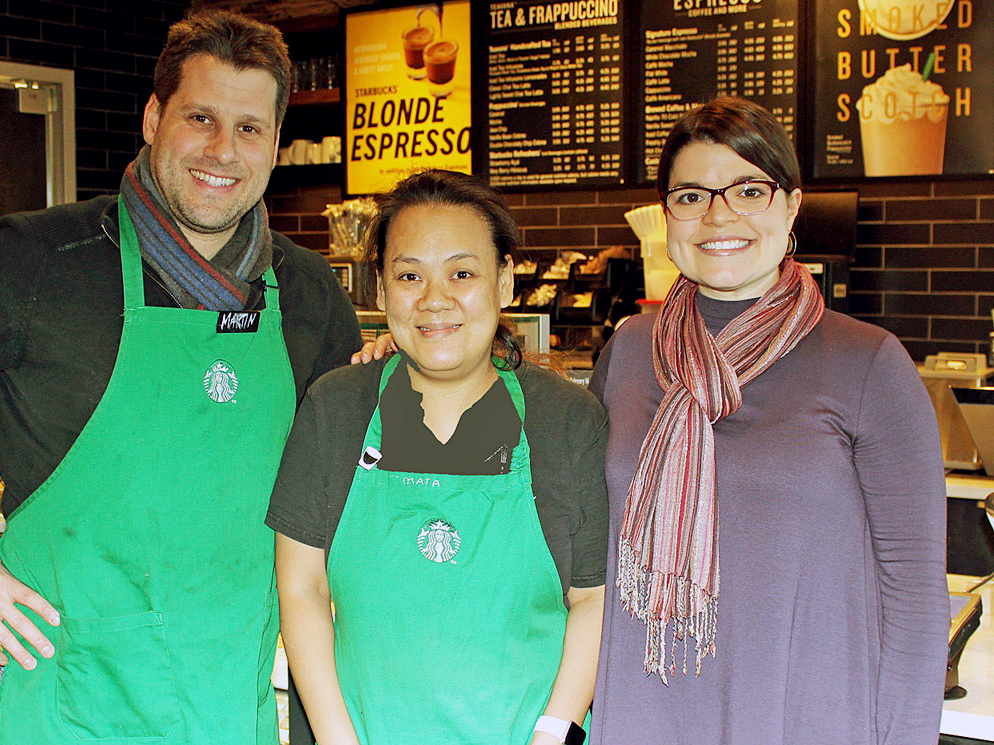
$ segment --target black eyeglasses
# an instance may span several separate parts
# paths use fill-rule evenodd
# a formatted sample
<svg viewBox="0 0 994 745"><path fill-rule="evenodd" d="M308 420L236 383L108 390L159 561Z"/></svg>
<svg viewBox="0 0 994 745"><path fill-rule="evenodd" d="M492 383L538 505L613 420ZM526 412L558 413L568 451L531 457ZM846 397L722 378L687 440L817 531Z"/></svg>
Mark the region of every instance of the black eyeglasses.
<svg viewBox="0 0 994 745"><path fill-rule="evenodd" d="M730 210L741 216L761 214L768 210L778 189L783 188L778 182L763 180L749 180L735 183L720 189L711 189L699 186L682 186L662 192L660 196L664 207L674 219L687 221L697 219L705 215L711 207L714 197L721 196Z"/></svg>

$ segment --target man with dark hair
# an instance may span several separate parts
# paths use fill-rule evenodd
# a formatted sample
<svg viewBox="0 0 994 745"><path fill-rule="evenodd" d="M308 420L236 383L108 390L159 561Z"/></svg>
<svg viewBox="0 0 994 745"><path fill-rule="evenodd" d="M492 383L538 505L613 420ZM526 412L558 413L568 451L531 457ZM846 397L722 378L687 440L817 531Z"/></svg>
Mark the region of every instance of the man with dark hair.
<svg viewBox="0 0 994 745"><path fill-rule="evenodd" d="M119 195L0 218L0 472L7 483L3 503L9 526L0 542L0 644L11 656L0 691L0 744L153 741L162 745L273 745L278 740L271 674L278 624L273 577L273 534L262 522L294 411L310 381L346 361L361 342L353 309L323 258L270 231L263 196L275 159L288 90L289 60L278 30L229 13L208 10L174 25L155 72L155 87L142 116L146 145L125 171Z"/></svg>

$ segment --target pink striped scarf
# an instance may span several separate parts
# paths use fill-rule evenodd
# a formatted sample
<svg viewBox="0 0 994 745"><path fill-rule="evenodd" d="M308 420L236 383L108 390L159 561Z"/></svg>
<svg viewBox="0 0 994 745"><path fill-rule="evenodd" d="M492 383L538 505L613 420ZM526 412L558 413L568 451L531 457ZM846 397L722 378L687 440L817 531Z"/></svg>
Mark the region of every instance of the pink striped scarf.
<svg viewBox="0 0 994 745"><path fill-rule="evenodd" d="M655 376L665 394L642 445L627 501L621 530L617 586L626 609L647 625L644 669L667 683L666 669L674 675L676 642L682 639L684 648L683 671L686 675L688 636L696 639L696 671L699 676L704 656L714 654L719 586L718 528L713 424L737 411L742 401L741 389L791 350L816 326L825 308L821 293L807 269L787 257L781 265L780 279L756 303L736 318L715 338L708 331L696 305L697 284L681 276L671 289L653 327L653 359ZM664 659L665 633L673 621L669 663Z"/></svg>

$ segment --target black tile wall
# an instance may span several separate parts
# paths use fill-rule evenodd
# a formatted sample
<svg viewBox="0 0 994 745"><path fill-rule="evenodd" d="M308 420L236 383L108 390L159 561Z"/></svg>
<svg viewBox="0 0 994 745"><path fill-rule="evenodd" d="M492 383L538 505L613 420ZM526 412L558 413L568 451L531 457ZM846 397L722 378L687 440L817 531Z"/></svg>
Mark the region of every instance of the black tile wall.
<svg viewBox="0 0 994 745"><path fill-rule="evenodd" d="M143 141L140 135L140 116L151 90L151 75L169 25L180 19L189 4L187 0L82 0L78 2L53 2L49 0L6 0L0 31L0 60L71 69L75 71L77 136L77 197L81 200L117 190L124 166L134 158Z"/></svg>
<svg viewBox="0 0 994 745"><path fill-rule="evenodd" d="M850 306L852 315L892 330L917 360L939 351L984 351L994 299L994 179L982 178L942 181L883 181L857 184L860 193L858 240L853 268ZM151 89L151 75L169 25L182 17L189 0L85 0L52 2L48 0L0 0L0 60L73 69L76 74L78 199L116 191L123 169L141 147L140 116ZM614 244L635 248L638 242L622 216L626 210L655 201L654 188L548 191L506 195L522 227L525 247L532 253L553 255L560 249L595 251ZM266 196L274 226L315 251L328 252L326 222L320 215L326 204L342 200L339 185L330 184Z"/></svg>

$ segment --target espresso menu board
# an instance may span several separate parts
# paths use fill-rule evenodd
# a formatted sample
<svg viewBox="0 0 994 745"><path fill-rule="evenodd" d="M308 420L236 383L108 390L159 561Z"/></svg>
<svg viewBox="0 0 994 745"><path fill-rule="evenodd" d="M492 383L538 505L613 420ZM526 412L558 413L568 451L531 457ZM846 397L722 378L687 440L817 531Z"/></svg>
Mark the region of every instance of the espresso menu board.
<svg viewBox="0 0 994 745"><path fill-rule="evenodd" d="M365 194L389 191L396 182L417 170L432 167L470 173L472 165L471 138L471 29L469 0L453 1L349 12L345 19L345 152L347 193Z"/></svg>
<svg viewBox="0 0 994 745"><path fill-rule="evenodd" d="M813 26L815 59L812 92L812 176L827 178L994 174L994 48L990 32L994 25L994 3L977 0L814 0Z"/></svg>
<svg viewBox="0 0 994 745"><path fill-rule="evenodd" d="M640 43L638 58L642 60L636 97L642 133L639 149L638 178L641 183L655 181L659 155L669 131L681 115L717 95L735 95L750 99L772 111L794 140L798 105L798 59L800 40L798 28L798 0L644 0L641 4Z"/></svg>
<svg viewBox="0 0 994 745"><path fill-rule="evenodd" d="M622 134L625 126L622 99L625 56L622 3L617 0L589 0L582 2L521 1L489 3L488 102L484 169L491 185L502 187L560 185L614 185L623 183Z"/></svg>

